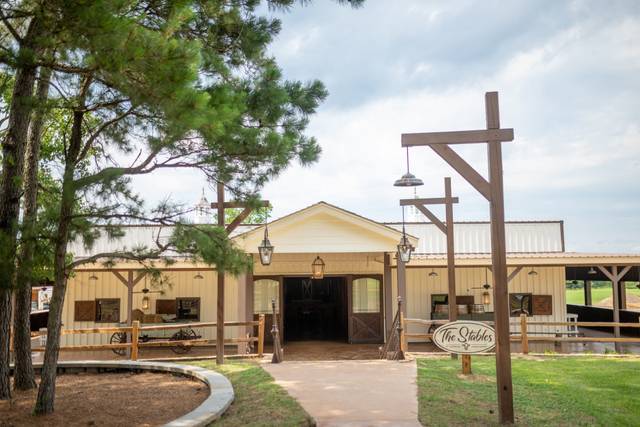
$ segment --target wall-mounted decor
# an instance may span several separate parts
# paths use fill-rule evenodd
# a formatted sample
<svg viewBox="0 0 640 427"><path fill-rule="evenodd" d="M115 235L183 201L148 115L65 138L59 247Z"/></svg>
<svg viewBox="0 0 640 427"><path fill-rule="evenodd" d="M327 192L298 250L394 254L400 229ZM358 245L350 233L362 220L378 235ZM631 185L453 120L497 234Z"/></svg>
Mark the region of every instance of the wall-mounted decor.
<svg viewBox="0 0 640 427"><path fill-rule="evenodd" d="M553 313L552 299L552 295L533 295L532 301L533 309L533 315L552 315Z"/></svg>

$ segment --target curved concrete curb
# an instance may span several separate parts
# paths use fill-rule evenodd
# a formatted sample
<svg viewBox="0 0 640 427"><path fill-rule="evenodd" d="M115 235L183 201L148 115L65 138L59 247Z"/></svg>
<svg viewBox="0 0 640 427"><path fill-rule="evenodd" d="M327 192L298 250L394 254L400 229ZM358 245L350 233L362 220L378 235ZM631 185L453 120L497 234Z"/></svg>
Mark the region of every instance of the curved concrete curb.
<svg viewBox="0 0 640 427"><path fill-rule="evenodd" d="M192 411L181 417L166 424L165 427L197 427L207 425L219 418L228 408L234 400L234 393L233 388L229 380L221 374L201 367L162 362L111 361L59 361L57 369L115 369L138 370L175 373L195 378L205 383L209 388L209 396L203 403Z"/></svg>

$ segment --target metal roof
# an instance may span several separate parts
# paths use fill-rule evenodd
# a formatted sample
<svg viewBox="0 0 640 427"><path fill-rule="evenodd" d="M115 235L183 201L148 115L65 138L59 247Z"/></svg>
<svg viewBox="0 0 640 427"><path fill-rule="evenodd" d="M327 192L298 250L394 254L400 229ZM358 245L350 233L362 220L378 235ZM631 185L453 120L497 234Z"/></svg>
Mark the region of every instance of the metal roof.
<svg viewBox="0 0 640 427"><path fill-rule="evenodd" d="M125 235L116 239L111 239L104 233L96 240L91 248L86 248L79 239L69 244L68 251L73 254L76 259L89 257L96 254L103 253L122 252L142 247L147 247L151 249L155 248L155 242L158 241L162 244L166 243L172 234L174 226L162 226L151 224L144 224L142 225L123 225L122 229ZM231 237L244 233L259 226L247 224L245 225L240 225L231 233ZM171 256L178 257L181 255L172 251L168 251L164 256Z"/></svg>
<svg viewBox="0 0 640 427"><path fill-rule="evenodd" d="M555 253L564 252L563 221L523 221L521 222L509 222L505 224L506 240L507 253ZM486 222L463 222L454 224L454 245L456 254L489 254L491 250L491 241L490 224ZM416 253L434 254L446 254L446 236L432 223L405 223L406 232L419 238L419 243L416 249ZM402 230L402 223L391 223L387 225Z"/></svg>

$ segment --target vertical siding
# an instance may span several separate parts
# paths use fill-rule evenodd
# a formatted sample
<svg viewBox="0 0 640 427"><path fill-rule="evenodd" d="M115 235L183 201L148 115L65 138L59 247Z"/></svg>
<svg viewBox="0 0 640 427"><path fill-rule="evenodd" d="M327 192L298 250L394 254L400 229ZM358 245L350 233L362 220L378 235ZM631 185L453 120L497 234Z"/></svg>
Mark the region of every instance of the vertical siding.
<svg viewBox="0 0 640 427"><path fill-rule="evenodd" d="M74 311L75 301L84 300L94 300L98 298L120 298L120 321L124 323L127 318L127 289L110 271L94 273L79 272L69 280L63 310L63 328L68 329L115 326L115 323L78 322L74 321ZM196 272L192 271L179 270L165 272L169 280L169 285L163 288L165 294L149 293L150 305L145 314L155 313L156 299L174 299L180 297L200 297L201 310L200 319L203 323L216 321L217 292L217 276L215 271L201 271L203 279L194 279ZM238 280L227 274L225 282L225 321L239 320L238 301ZM63 336L62 345L74 345L108 343L111 334L79 334ZM204 328L196 331L205 338L214 339L215 335L214 328ZM133 294L133 309L142 307L142 294ZM230 327L225 330L228 337L236 337L238 333L237 327ZM134 291L141 291L144 287L144 279L136 285ZM95 274L99 279L93 282L88 279L91 274Z"/></svg>
<svg viewBox="0 0 640 427"><path fill-rule="evenodd" d="M509 284L509 293L530 293L538 295L552 295L553 301L553 314L549 316L533 316L528 319L532 321L553 321L564 322L566 318L565 287L564 267L536 267L537 276L530 276L526 273L531 269L523 268L519 273ZM447 268L436 268L432 270L438 273L438 277L430 277L431 268L407 268L407 314L408 318L430 319L431 311L431 294L443 294L448 292ZM456 295L473 295L476 303L481 303L483 289L471 289L475 287L481 287L485 282L485 271L487 271L488 284L493 285L493 278L491 272L482 267L461 267L456 269ZM530 326L530 331L540 333L552 333L561 328L557 327ZM392 269L392 287L394 302L397 297L397 276L396 269ZM511 329L515 332L519 332L519 318L510 319L513 324ZM408 332L417 333L424 333L424 328L417 326L411 326ZM490 304L486 309L491 312L494 306ZM508 272L512 272L515 268L509 267ZM394 315L398 307L394 305Z"/></svg>

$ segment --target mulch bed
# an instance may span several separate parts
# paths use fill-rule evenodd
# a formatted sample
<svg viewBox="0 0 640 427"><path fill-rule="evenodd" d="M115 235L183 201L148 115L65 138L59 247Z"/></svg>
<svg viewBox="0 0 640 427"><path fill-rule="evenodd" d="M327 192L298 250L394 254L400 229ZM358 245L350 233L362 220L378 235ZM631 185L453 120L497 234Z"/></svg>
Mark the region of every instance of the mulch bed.
<svg viewBox="0 0 640 427"><path fill-rule="evenodd" d="M189 412L201 404L208 395L208 388L203 382L184 377L160 373L128 373L87 373L59 375L57 380L55 410L53 414L37 417L32 415L37 390L22 392L14 392L12 401L0 401L0 427L15 426L153 426L162 425Z"/></svg>

